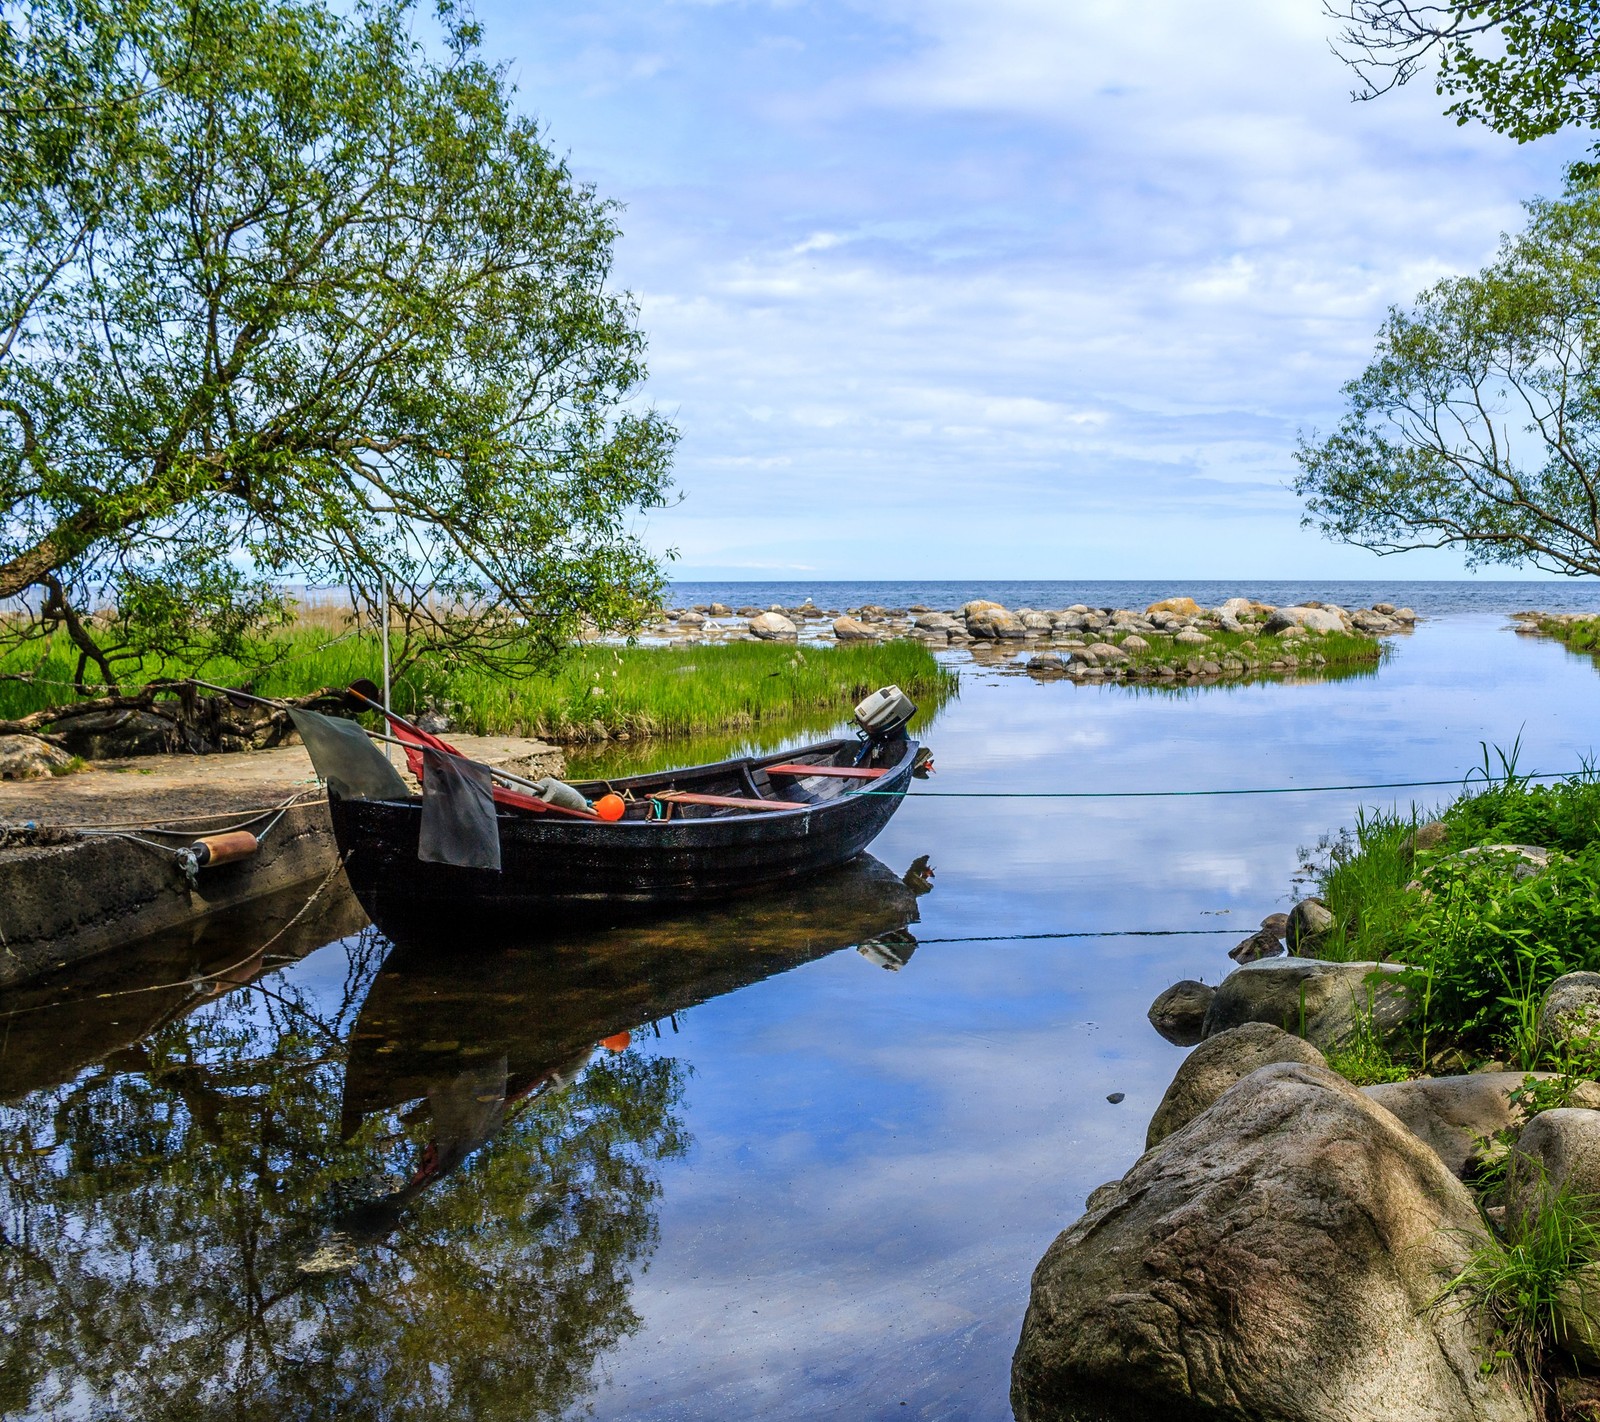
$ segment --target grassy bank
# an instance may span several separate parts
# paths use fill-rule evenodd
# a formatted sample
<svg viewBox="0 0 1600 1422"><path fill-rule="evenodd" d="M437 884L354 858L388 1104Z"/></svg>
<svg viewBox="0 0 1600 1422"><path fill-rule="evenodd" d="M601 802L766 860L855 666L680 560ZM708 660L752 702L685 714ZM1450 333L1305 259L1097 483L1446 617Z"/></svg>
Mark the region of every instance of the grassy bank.
<svg viewBox="0 0 1600 1422"><path fill-rule="evenodd" d="M1145 647L1129 647L1127 637L1118 644L1127 655L1129 672L1157 673L1165 667L1184 674L1251 676L1306 670L1329 672L1373 668L1388 654L1388 645L1371 637L1348 633L1334 633L1285 639L1275 636L1208 629L1205 635L1211 640L1204 646L1191 646L1166 636L1139 636Z"/></svg>
<svg viewBox="0 0 1600 1422"><path fill-rule="evenodd" d="M1600 971L1600 777L1590 772L1547 785L1519 778L1513 777L1455 801L1432 822L1384 814L1363 815L1354 830L1325 845L1319 892L1335 915L1335 928L1321 955L1355 961L1385 960L1403 963L1419 1012L1412 1068L1422 1070L1434 1048L1448 1046L1472 1057L1497 1056L1527 1070L1541 1063L1535 1029L1540 996L1553 980L1569 971ZM1545 868L1516 853L1491 846L1535 846L1549 853Z"/></svg>
<svg viewBox="0 0 1600 1422"><path fill-rule="evenodd" d="M1585 616L1540 616L1533 622L1539 633L1559 641L1573 651L1600 654L1600 614Z"/></svg>
<svg viewBox="0 0 1600 1422"><path fill-rule="evenodd" d="M803 649L779 643L737 643L679 648L581 647L549 674L518 679L497 678L480 671L435 665L412 669L394 684L394 707L405 715L432 706L445 709L459 728L476 733L530 734L565 742L601 741L613 738L679 737L752 728L809 712L847 715L855 702L882 685L897 683L930 712L956 691L957 678L918 642L886 643ZM364 677L381 681L381 652L376 637L333 637L313 629L297 629L284 636L281 662L249 679L241 669L222 661L205 668L205 679L227 685L245 685L264 696L297 696ZM10 719L72 699L70 683L76 659L63 639L0 662L0 673L26 673L30 681L0 681L0 719Z"/></svg>

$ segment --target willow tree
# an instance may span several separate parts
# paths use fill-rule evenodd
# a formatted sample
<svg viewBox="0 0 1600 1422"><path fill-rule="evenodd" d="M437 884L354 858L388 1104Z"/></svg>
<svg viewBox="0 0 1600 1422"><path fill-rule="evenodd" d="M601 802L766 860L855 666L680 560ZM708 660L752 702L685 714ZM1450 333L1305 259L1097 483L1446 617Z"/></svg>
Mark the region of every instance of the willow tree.
<svg viewBox="0 0 1600 1422"><path fill-rule="evenodd" d="M1504 240L1496 261L1475 275L1446 279L1421 295L1411 310L1391 309L1379 335L1376 355L1362 375L1344 387L1347 411L1338 429L1326 438L1301 442L1296 490L1306 500L1307 520L1328 535L1382 552L1449 546L1462 548L1470 564L1519 564L1571 575L1600 575L1600 185L1575 176L1560 199L1534 201L1525 231Z"/></svg>
<svg viewBox="0 0 1600 1422"><path fill-rule="evenodd" d="M22 611L2 624L12 640L58 631L79 647L79 679L114 683L152 653L192 660L241 646L280 613L285 580L344 586L370 607L384 585L407 619L414 648L435 645L499 665L549 656L581 625L624 626L659 589L659 571L631 527L636 512L663 503L675 431L640 399L643 343L632 298L609 284L616 213L548 150L534 121L517 113L504 73L481 58L478 31L442 6L433 40L407 0L336 10L310 0L10 0L0 8L0 598Z"/></svg>

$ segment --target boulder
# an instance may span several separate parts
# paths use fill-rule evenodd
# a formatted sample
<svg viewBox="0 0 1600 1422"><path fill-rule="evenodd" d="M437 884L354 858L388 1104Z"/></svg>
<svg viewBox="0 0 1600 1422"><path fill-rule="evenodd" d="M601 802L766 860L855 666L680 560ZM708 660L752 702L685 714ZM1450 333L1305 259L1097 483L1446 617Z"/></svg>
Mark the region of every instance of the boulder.
<svg viewBox="0 0 1600 1422"><path fill-rule="evenodd" d="M1112 1192L1052 1244L1036 1269L1012 1373L1011 1400L1017 1422L1225 1422L1531 1422L1535 1411L1507 1368L1490 1373L1479 1367L1490 1342L1485 1325L1471 1310L1430 1306L1486 1237L1471 1196L1432 1153L1394 1119L1331 1071L1311 1065L1283 1064L1262 1067L1231 1086L1214 1105L1140 1159Z"/></svg>
<svg viewBox="0 0 1600 1422"><path fill-rule="evenodd" d="M693 611L682 612L676 620L678 628L698 629L704 626L707 620L703 614Z"/></svg>
<svg viewBox="0 0 1600 1422"><path fill-rule="evenodd" d="M1150 644L1142 637L1135 633L1125 637L1120 645L1122 651L1129 654L1147 651Z"/></svg>
<svg viewBox="0 0 1600 1422"><path fill-rule="evenodd" d="M848 616L840 616L833 621L832 628L835 638L840 641L855 641L874 640L876 636L872 629L858 619Z"/></svg>
<svg viewBox="0 0 1600 1422"><path fill-rule="evenodd" d="M1466 1179L1498 1151L1491 1140L1497 1133L1521 1124L1525 1114L1509 1100L1529 1074L1539 1079L1553 1079L1552 1074L1495 1070L1467 1075L1378 1084L1363 1089L1368 1096L1396 1116L1414 1134L1431 1147L1453 1174Z"/></svg>
<svg viewBox="0 0 1600 1422"><path fill-rule="evenodd" d="M1216 609L1218 616L1222 618L1231 618L1236 620L1252 616L1254 609L1253 605L1249 599L1236 596L1225 601Z"/></svg>
<svg viewBox="0 0 1600 1422"><path fill-rule="evenodd" d="M1414 624L1417 620L1417 614L1408 607L1401 607L1392 615L1397 622L1409 625Z"/></svg>
<svg viewBox="0 0 1600 1422"><path fill-rule="evenodd" d="M1520 883L1533 878L1549 867L1552 851L1539 846L1510 844L1472 846L1449 856L1440 863L1458 860L1488 859L1503 864L1509 868L1514 880Z"/></svg>
<svg viewBox="0 0 1600 1422"><path fill-rule="evenodd" d="M1287 914L1279 912L1265 916L1261 922L1261 928L1272 933L1281 939L1287 935L1288 918Z"/></svg>
<svg viewBox="0 0 1600 1422"><path fill-rule="evenodd" d="M1600 973L1573 972L1556 979L1545 992L1540 1009L1538 1025L1538 1039L1545 1048L1560 1055L1600 1053Z"/></svg>
<svg viewBox="0 0 1600 1422"><path fill-rule="evenodd" d="M1544 1195L1565 1189L1575 1196L1590 1198L1589 1216L1600 1218L1600 1174L1600 1110L1570 1105L1538 1113L1523 1127L1515 1143L1508 1163L1506 1192L1508 1217L1535 1211Z"/></svg>
<svg viewBox="0 0 1600 1422"><path fill-rule="evenodd" d="M1282 954L1285 950L1278 934L1263 928L1242 941L1229 951L1228 956L1237 963L1247 963Z"/></svg>
<svg viewBox="0 0 1600 1422"><path fill-rule="evenodd" d="M1157 613L1175 614L1181 617L1198 617L1202 610L1196 601L1189 597L1176 597L1161 600L1150 604L1146 609L1146 616L1152 616Z"/></svg>
<svg viewBox="0 0 1600 1422"><path fill-rule="evenodd" d="M1042 634L1050 632L1053 626L1052 619L1048 613L1030 610L1024 613L1017 614L1024 627L1031 633Z"/></svg>
<svg viewBox="0 0 1600 1422"><path fill-rule="evenodd" d="M1199 647L1209 645L1212 639L1206 634L1191 628L1186 628L1176 633L1173 640L1179 645Z"/></svg>
<svg viewBox="0 0 1600 1422"><path fill-rule="evenodd" d="M1079 646L1070 651L1068 659L1071 664L1087 668L1097 667L1099 663L1098 657L1091 648Z"/></svg>
<svg viewBox="0 0 1600 1422"><path fill-rule="evenodd" d="M1087 649L1100 664L1125 662L1129 656L1122 648L1107 642L1096 642L1089 645Z"/></svg>
<svg viewBox="0 0 1600 1422"><path fill-rule="evenodd" d="M1276 609L1268 616L1265 625L1268 632L1280 632L1290 627L1298 627L1307 631L1325 633L1345 631L1345 622L1338 612L1331 609L1296 606Z"/></svg>
<svg viewBox="0 0 1600 1422"><path fill-rule="evenodd" d="M0 779L12 780L38 778L62 771L71 764L72 756L39 737L24 734L0 735Z"/></svg>
<svg viewBox="0 0 1600 1422"><path fill-rule="evenodd" d="M977 638L997 640L1002 639L1019 639L1027 637L1027 630L1020 619L1014 614L1001 607L981 608L966 615L965 629L969 635Z"/></svg>
<svg viewBox="0 0 1600 1422"><path fill-rule="evenodd" d="M1321 1067L1327 1065L1323 1054L1304 1040L1269 1024L1253 1022L1206 1039L1193 1049L1179 1068L1157 1108L1147 1129L1146 1150L1151 1148L1209 1108L1230 1087L1259 1068L1276 1063L1299 1063Z"/></svg>
<svg viewBox="0 0 1600 1422"><path fill-rule="evenodd" d="M1405 836L1401 843L1401 852L1408 862L1413 859L1416 853L1437 849L1444 843L1448 835L1448 828L1442 820L1426 821Z"/></svg>
<svg viewBox="0 0 1600 1422"><path fill-rule="evenodd" d="M1316 897L1308 897L1294 905L1287 917L1285 935L1290 951L1311 957L1335 927L1335 917L1325 902Z"/></svg>
<svg viewBox="0 0 1600 1422"><path fill-rule="evenodd" d="M1007 611L1002 605L995 602L980 599L964 603L959 610L959 614L964 620L980 612L995 611Z"/></svg>
<svg viewBox="0 0 1600 1422"><path fill-rule="evenodd" d="M964 624L957 618L949 614L940 612L923 612L914 617L914 627L932 631L941 631L964 630Z"/></svg>
<svg viewBox="0 0 1600 1422"><path fill-rule="evenodd" d="M1165 1040L1179 1046L1193 1046L1202 1040L1204 1017L1216 989L1195 980L1181 980L1163 991L1152 1003L1147 1014L1149 1022Z"/></svg>
<svg viewBox="0 0 1600 1422"><path fill-rule="evenodd" d="M1322 1050L1345 1046L1359 1033L1370 1029L1380 1042L1396 1041L1410 1012L1410 1001L1395 975L1403 971L1401 964L1341 963L1291 956L1251 963L1231 972L1218 988L1207 1012L1202 1034L1208 1038L1248 1022L1265 1022L1299 1034Z"/></svg>
<svg viewBox="0 0 1600 1422"><path fill-rule="evenodd" d="M797 636L798 630L795 624L787 617L780 613L767 611L752 617L747 621L748 630L758 638L765 640L777 640Z"/></svg>
<svg viewBox="0 0 1600 1422"><path fill-rule="evenodd" d="M1066 664L1057 652L1043 652L1031 655L1027 660L1026 669L1031 674L1058 674L1066 672Z"/></svg>
<svg viewBox="0 0 1600 1422"><path fill-rule="evenodd" d="M714 602L706 609L709 614L714 617L727 617L732 615L731 609L725 604L718 602Z"/></svg>

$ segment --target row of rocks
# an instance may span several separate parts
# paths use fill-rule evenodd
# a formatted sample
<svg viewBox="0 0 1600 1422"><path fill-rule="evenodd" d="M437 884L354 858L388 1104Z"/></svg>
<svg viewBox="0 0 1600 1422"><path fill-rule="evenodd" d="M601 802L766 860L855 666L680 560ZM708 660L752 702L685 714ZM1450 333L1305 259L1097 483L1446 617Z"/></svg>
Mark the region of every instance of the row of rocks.
<svg viewBox="0 0 1600 1422"><path fill-rule="evenodd" d="M1165 1036L1200 1033L1150 1121L1146 1152L1127 1174L1089 1194L1085 1216L1058 1238L1037 1267L1013 1368L1012 1403L1020 1422L1096 1422L1153 1417L1272 1418L1285 1422L1530 1421L1543 1410L1513 1368L1483 1366L1498 1344L1486 1313L1444 1296L1489 1236L1470 1186L1493 1142L1511 1139L1498 1211L1527 1215L1559 1189L1600 1201L1600 1084L1578 1083L1563 1106L1524 1120L1518 1091L1529 1074L1500 1070L1356 1088L1327 1067L1325 1056L1359 1029L1392 1037L1411 1011L1394 965L1288 957L1247 964L1215 987L1177 983L1152 1004L1150 1019ZM1600 1032L1600 974L1572 974L1553 985L1541 1004L1540 1038L1558 1049L1592 1045ZM1555 1303L1554 1339L1581 1367L1600 1367L1600 1267L1566 1288Z"/></svg>
<svg viewBox="0 0 1600 1422"><path fill-rule="evenodd" d="M1183 596L1159 601L1144 609L1094 608L1081 604L1057 610L1009 609L993 601L975 600L953 609L935 609L918 603L903 608L869 604L845 610L820 608L808 600L799 606L731 607L720 602L664 611L644 629L645 635L681 641L811 638L848 642L908 637L943 646L985 641L1080 640L1093 633L1101 644L1116 644L1127 636L1170 637L1178 644L1205 646L1208 630L1296 636L1346 632L1378 637L1409 628L1417 619L1411 610L1384 603L1352 611L1316 600L1282 608L1238 597L1208 609Z"/></svg>

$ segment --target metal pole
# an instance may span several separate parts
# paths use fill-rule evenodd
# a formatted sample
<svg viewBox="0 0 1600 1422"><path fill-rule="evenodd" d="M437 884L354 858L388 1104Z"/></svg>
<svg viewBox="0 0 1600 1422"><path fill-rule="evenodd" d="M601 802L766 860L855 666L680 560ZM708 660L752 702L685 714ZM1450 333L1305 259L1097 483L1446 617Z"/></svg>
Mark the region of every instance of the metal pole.
<svg viewBox="0 0 1600 1422"><path fill-rule="evenodd" d="M382 610L381 617L382 672L383 676L383 708L386 713L391 710L391 673L389 627L389 593L386 575L380 575L380 582ZM386 743L384 756L392 762L392 752Z"/></svg>

